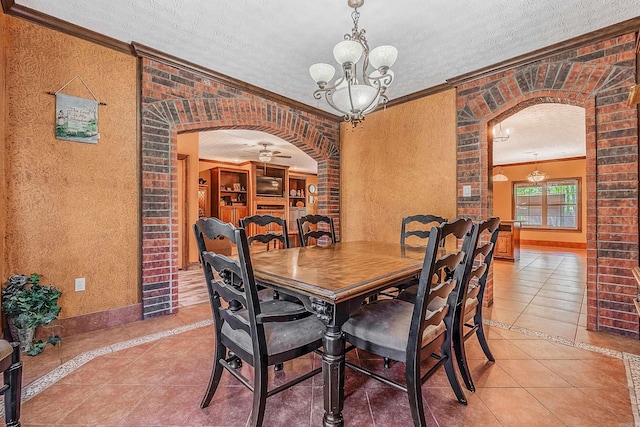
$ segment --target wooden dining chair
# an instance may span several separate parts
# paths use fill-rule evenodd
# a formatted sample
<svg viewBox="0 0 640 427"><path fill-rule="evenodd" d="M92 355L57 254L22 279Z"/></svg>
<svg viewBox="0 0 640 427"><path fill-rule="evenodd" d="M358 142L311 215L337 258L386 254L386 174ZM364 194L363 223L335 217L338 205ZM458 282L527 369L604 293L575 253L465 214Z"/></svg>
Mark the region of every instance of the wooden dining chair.
<svg viewBox="0 0 640 427"><path fill-rule="evenodd" d="M466 398L457 378L453 363L451 342L457 292L464 269L465 253L477 228L470 219L457 219L431 229L419 282L415 303L397 299L381 299L361 306L342 327L346 341L354 347L371 353L403 363L405 367L405 384L397 382L350 362L344 362L347 366L402 391L407 392L414 426L426 426L422 398L421 385L442 365L458 401L466 405ZM438 256L441 242L451 234L464 241L461 249L449 254ZM432 356L437 362L425 373L421 374L421 362Z"/></svg>
<svg viewBox="0 0 640 427"><path fill-rule="evenodd" d="M491 352L483 328L482 304L488 275L499 231L500 218L494 217L477 224L477 236L473 245L474 249L472 256L468 258L462 286L458 297L457 310L454 321L454 330L453 341L454 351L459 369L466 386L471 392L476 390L471 376L466 357L464 342L475 333L482 349L488 360L495 361L494 357Z"/></svg>
<svg viewBox="0 0 640 427"><path fill-rule="evenodd" d="M200 408L204 408L209 405L218 387L224 368L232 375L253 392L253 402L250 425L256 427L261 425L264 418L266 399L321 372L321 368L314 369L275 388L268 390L268 366L280 364L317 350L322 344L322 339L325 328L322 322L299 304L279 299L259 301L245 230L215 218L202 218L194 226L212 311L215 331L215 352L211 376ZM222 236L229 239L237 248L238 256L236 260L204 249L204 236L213 239ZM237 357L254 367L253 382L243 376L231 363Z"/></svg>
<svg viewBox="0 0 640 427"><path fill-rule="evenodd" d="M400 241L401 245L407 244L412 246L416 246L418 242L422 245L426 245L426 241L429 237L429 233L432 227L447 222L447 219L436 215L426 214L418 214L402 218Z"/></svg>
<svg viewBox="0 0 640 427"><path fill-rule="evenodd" d="M413 247L426 247L431 228L447 222L447 219L436 215L428 214L417 214L411 216L403 217L401 223L400 244ZM409 288L413 288L414 295L419 279L417 275L409 281L397 285L380 293L382 295L389 297L397 297L402 290ZM389 368L389 361L385 359L385 367ZM373 299L374 300L379 296L375 296Z"/></svg>
<svg viewBox="0 0 640 427"><path fill-rule="evenodd" d="M18 343L11 343L5 340L0 340L0 372L3 372L4 383L0 388L0 394L4 395L4 399L5 419L7 427L16 427L20 426L21 393L22 389L22 363L20 360L20 349Z"/></svg>
<svg viewBox="0 0 640 427"><path fill-rule="evenodd" d="M316 242L321 238L325 237L330 239L332 243L337 243L333 219L331 217L323 215L305 215L297 219L298 230L301 246L308 246L310 237ZM309 225L321 225L315 230L310 229Z"/></svg>
<svg viewBox="0 0 640 427"><path fill-rule="evenodd" d="M246 232L251 226L258 227L271 227L275 226L279 227L280 232L268 231L264 233L251 233L247 232L248 236L247 240L249 245L258 242L264 244L268 247L272 241L279 241L284 249L290 247L289 243L287 225L285 219L270 215L251 215L243 218L239 220L240 227L244 228Z"/></svg>

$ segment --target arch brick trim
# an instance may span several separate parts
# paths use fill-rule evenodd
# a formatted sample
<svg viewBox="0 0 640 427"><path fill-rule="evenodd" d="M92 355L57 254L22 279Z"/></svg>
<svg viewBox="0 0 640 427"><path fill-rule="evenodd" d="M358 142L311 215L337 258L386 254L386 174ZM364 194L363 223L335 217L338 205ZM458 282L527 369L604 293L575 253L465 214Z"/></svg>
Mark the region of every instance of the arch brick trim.
<svg viewBox="0 0 640 427"><path fill-rule="evenodd" d="M638 110L626 106L627 89L636 82L635 34L628 34L587 46L568 50L549 59L517 67L460 85L457 89L458 125L458 214L478 219L491 216L493 199L490 171L491 164L489 130L494 124L533 104L556 102L584 107L586 115L587 173L587 329L637 337L640 333L639 321L632 302L635 291L631 268L638 263ZM462 185L472 186L472 197L462 197ZM493 300L493 286L487 286L485 301Z"/></svg>
<svg viewBox="0 0 640 427"><path fill-rule="evenodd" d="M147 318L178 312L177 263L178 232L177 217L177 134L217 129L248 129L268 132L290 142L318 162L318 211L333 217L338 231L340 206L339 193L339 122L285 105L210 79L206 76L169 63L142 57L141 147L142 197L142 293L143 317Z"/></svg>

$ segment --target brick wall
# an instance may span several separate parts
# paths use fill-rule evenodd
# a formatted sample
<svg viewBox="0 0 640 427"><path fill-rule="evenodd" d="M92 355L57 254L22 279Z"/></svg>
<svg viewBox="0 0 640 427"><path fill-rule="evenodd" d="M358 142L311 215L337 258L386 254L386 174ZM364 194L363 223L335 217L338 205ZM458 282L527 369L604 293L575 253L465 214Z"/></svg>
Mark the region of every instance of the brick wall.
<svg viewBox="0 0 640 427"><path fill-rule="evenodd" d="M333 217L339 234L339 122L282 104L220 81L214 76L177 64L140 55L142 72L141 86L142 206L142 285L143 317L147 318L176 312L178 307L177 278L177 148L177 133L221 129L247 129L264 131L286 140L302 150L318 162L318 213L327 214Z"/></svg>
<svg viewBox="0 0 640 427"><path fill-rule="evenodd" d="M625 106L628 90L636 81L635 34L627 34L587 46L566 51L536 62L515 67L505 71L462 83L457 87L458 133L458 214L482 219L492 214L492 192L489 132L493 125L529 106L542 103L563 103L584 107L586 112L587 214L587 329L639 337L639 321L632 302L635 291L635 284L630 269L638 264L638 109ZM472 186L472 197L462 197L462 185ZM493 287L487 286L485 301L493 300Z"/></svg>

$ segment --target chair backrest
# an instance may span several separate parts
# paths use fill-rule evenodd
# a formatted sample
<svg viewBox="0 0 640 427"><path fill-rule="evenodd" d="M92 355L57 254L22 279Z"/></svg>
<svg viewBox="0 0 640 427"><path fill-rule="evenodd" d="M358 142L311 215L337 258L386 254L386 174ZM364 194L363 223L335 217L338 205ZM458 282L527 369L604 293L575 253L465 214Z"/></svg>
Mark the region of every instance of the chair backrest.
<svg viewBox="0 0 640 427"><path fill-rule="evenodd" d="M415 300L407 347L407 354L414 354L419 356L425 330L431 326L436 327L444 319L447 329L451 330L457 297L464 269L465 251L470 252L471 241L476 233L477 228L470 219L459 218L451 222L446 222L430 230L428 237L428 242ZM462 246L453 253L444 254L442 247L444 240L451 235L463 240ZM419 363L419 359L413 362Z"/></svg>
<svg viewBox="0 0 640 427"><path fill-rule="evenodd" d="M336 238L333 219L327 216L321 215L305 215L297 219L297 223L301 246L307 246L309 243L309 237L317 240L322 237L327 237L331 239L331 243L337 243ZM324 224L327 229L318 228L317 230L309 230L309 224Z"/></svg>
<svg viewBox="0 0 640 427"><path fill-rule="evenodd" d="M420 214L404 217L402 220L400 243L405 246L405 240L412 236L425 241L429 237L429 233L432 227L447 222L447 219L436 215L425 215ZM412 228L416 226L420 228Z"/></svg>
<svg viewBox="0 0 640 427"><path fill-rule="evenodd" d="M259 233L251 234L247 239L249 245L256 241L268 245L271 241L276 240L280 241L284 248L289 248L288 230L285 219L269 215L254 215L252 216L245 217L239 220L240 227L245 228L245 233L249 234L249 227L253 224L258 227L265 227L274 224L280 226L281 232L277 233L270 231L263 233Z"/></svg>
<svg viewBox="0 0 640 427"><path fill-rule="evenodd" d="M233 330L240 329L244 331L253 339L253 354L260 355L266 354L266 343L263 325L256 321L256 317L261 314L257 291L250 256L246 234L244 228L237 228L216 218L201 218L194 226L195 233L205 277L216 328L216 340L222 340L220 332L223 324L227 323ZM204 236L212 240L220 236L226 237L237 247L238 259L231 259L224 255L207 251L204 245ZM246 360L251 360L252 356L246 353L237 355ZM222 305L221 299L228 303ZM216 279L215 272L221 280ZM234 351L242 351L236 347Z"/></svg>
<svg viewBox="0 0 640 427"><path fill-rule="evenodd" d="M464 280L458 301L464 313L464 302L468 299L478 298L478 304L482 304L483 297L490 266L499 231L500 218L494 217L487 220L477 223L478 232L474 244L473 256L467 262Z"/></svg>

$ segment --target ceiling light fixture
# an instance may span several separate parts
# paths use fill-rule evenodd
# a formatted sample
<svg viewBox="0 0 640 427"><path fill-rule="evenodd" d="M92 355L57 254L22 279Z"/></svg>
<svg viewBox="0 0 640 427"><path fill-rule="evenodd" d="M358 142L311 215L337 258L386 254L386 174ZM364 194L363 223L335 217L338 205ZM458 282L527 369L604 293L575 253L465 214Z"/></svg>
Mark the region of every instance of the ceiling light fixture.
<svg viewBox="0 0 640 427"><path fill-rule="evenodd" d="M508 140L510 136L510 131L507 127L505 134L502 130L501 121L498 126L499 126L499 130L500 131L496 132L496 128L494 125L493 132L493 141L496 142L502 142Z"/></svg>
<svg viewBox="0 0 640 427"><path fill-rule="evenodd" d="M272 154L271 151L264 149L265 150L260 150L259 155L258 157L261 162L270 162L272 158Z"/></svg>
<svg viewBox="0 0 640 427"><path fill-rule="evenodd" d="M495 182L505 182L509 180L507 176L503 174L503 169L501 168L500 172L497 174L493 175L493 176L492 180Z"/></svg>
<svg viewBox="0 0 640 427"><path fill-rule="evenodd" d="M534 171L526 175L527 180L533 183L537 183L543 181L547 178L547 174L538 170L537 167L537 159L538 153L534 153L535 158L535 162Z"/></svg>
<svg viewBox="0 0 640 427"><path fill-rule="evenodd" d="M398 52L395 47L388 45L379 46L370 51L365 36L365 29L358 30L359 9L363 4L365 0L347 0L348 5L355 10L351 13L354 25L350 34L345 34L344 40L335 45L333 51L334 57L342 69L342 75L335 81L330 83L335 73L335 69L332 65L324 63L317 63L312 65L309 70L310 74L319 87L313 94L315 99L320 100L323 95L331 107L343 114L345 121L350 121L354 127L364 120L364 115L370 112L380 105L388 102L386 91L393 80L395 74L389 69L396 61ZM359 60L364 57L361 67L361 76L357 76ZM368 72L369 64L373 67L374 71Z"/></svg>

